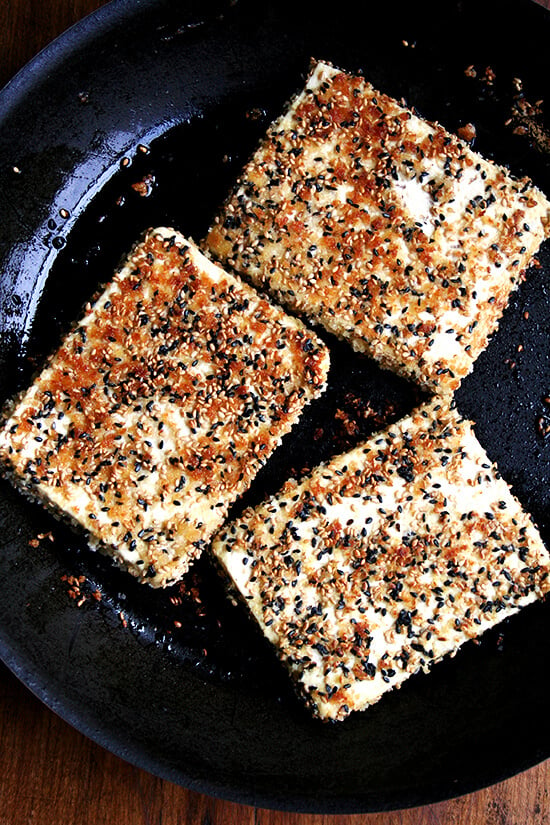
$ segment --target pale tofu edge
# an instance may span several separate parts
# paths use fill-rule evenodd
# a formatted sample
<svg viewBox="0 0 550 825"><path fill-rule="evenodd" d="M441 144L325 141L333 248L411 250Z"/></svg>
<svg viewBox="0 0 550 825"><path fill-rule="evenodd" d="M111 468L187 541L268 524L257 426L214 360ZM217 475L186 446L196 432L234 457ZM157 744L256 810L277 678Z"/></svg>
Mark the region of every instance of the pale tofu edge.
<svg viewBox="0 0 550 825"><path fill-rule="evenodd" d="M417 671L427 671L434 663L549 591L550 559L537 530L477 441L470 422L461 421L457 413L436 400L348 453L318 467L305 480L288 482L281 492L218 533L211 547L223 570L288 669L297 689L315 714L323 719L344 719L351 711L365 709ZM429 462L423 477L413 465L399 464L411 452L403 449L404 438L417 445L419 460Z"/></svg>
<svg viewBox="0 0 550 825"><path fill-rule="evenodd" d="M328 365L328 350L304 325L274 306L202 254L194 244L169 227L149 231L80 322L27 391L10 403L0 438L0 458L6 475L28 496L46 505L57 515L85 529L90 543L113 557L125 569L154 587L165 586L179 580L225 518L229 506L250 484L256 473L300 416L305 405L324 391ZM157 284L170 277L179 262L164 260L163 243L177 259L179 248L185 252L218 303L205 304L206 311L214 312L226 293L234 294L233 303L249 304L247 309L234 311L236 329L245 325L246 311L251 313L250 345L243 345L256 358L263 347L263 338L278 330L283 341L278 356L287 366L284 382L280 375L270 398L269 357L236 374L219 411L220 421L212 421L207 390L216 368L216 351L202 347L197 358L191 355L192 342L178 349L191 393L185 398L172 398L169 392L148 391L144 381L154 384L155 375L133 376L137 389L121 404L119 389L103 366L91 374L95 385L105 378L105 393L99 393L80 416L72 411L77 400L63 390L51 392L62 370L71 370L80 343L96 335L96 328L121 300L120 293L155 245L155 267L167 267ZM131 346L135 357L127 369L139 369L142 357L153 363L149 370L161 375L166 363L166 353L154 357L115 335L98 341L110 366L127 363ZM222 442L254 396L255 384L259 389L263 412L246 420L256 422L249 428L243 425L236 441L243 456L227 454L221 446L216 457L214 442ZM163 320L164 305L157 307L150 283L145 278L136 307L131 306L131 327L162 322L153 318L157 310ZM97 424L108 419L108 426L94 442L93 455L76 449L55 466L56 447L93 441L82 422L90 423L94 415ZM168 351L175 339L165 341L155 332L151 340ZM204 457L204 473L201 479L201 466L189 470L199 450ZM306 340L314 351L311 357L300 349ZM112 468L106 476L100 465L111 462ZM165 284L167 303L176 298ZM128 475L127 468L133 463L136 471ZM141 385L149 395L140 397ZM101 361L90 351L90 360ZM184 380L176 364L177 377Z"/></svg>

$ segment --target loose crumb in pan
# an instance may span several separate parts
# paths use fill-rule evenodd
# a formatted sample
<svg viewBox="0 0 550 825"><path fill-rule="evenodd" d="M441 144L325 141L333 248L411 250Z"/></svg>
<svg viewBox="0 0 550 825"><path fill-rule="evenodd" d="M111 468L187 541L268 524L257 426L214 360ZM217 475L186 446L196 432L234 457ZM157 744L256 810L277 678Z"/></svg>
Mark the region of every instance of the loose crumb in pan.
<svg viewBox="0 0 550 825"><path fill-rule="evenodd" d="M55 541L54 535L52 531L40 533L34 538L30 539L28 543L30 547L36 548L40 546L40 543L47 539L51 542Z"/></svg>
<svg viewBox="0 0 550 825"><path fill-rule="evenodd" d="M267 637L271 641L312 711L323 719L343 719L353 710L364 709L417 671L429 669L435 662L550 590L550 558L537 531L477 441L470 422L462 420L453 407L436 399L352 450L316 468L306 480L288 482L278 494L223 528L214 539L212 550Z"/></svg>
<svg viewBox="0 0 550 825"><path fill-rule="evenodd" d="M145 174L142 179L131 184L132 189L141 197L149 197L153 193L156 182L155 177L152 173Z"/></svg>
<svg viewBox="0 0 550 825"><path fill-rule="evenodd" d="M84 575L77 576L72 574L65 574L61 576L61 581L67 585L67 594L75 603L79 608L92 599L96 602L102 601L102 595L100 590L92 588Z"/></svg>
<svg viewBox="0 0 550 825"><path fill-rule="evenodd" d="M506 125L510 127L514 134L527 137L535 148L540 152L546 154L550 154L550 131L545 126L543 120L543 100L538 100L533 103L528 100L521 93L517 95L511 108L510 118L506 121Z"/></svg>
<svg viewBox="0 0 550 825"><path fill-rule="evenodd" d="M509 116L505 121L505 125L510 128L515 135L526 137L534 148L541 153L550 153L550 132L544 122L544 99L529 100L525 93L523 79L514 76L512 83L514 90L514 94ZM475 67L471 65L465 71L465 76L472 78L478 78L478 81L488 87L492 87L496 79L496 75L491 68L487 67L483 73L479 74Z"/></svg>
<svg viewBox="0 0 550 825"><path fill-rule="evenodd" d="M477 133L475 125L469 122L462 126L457 130L458 136L463 140L469 143L474 141Z"/></svg>

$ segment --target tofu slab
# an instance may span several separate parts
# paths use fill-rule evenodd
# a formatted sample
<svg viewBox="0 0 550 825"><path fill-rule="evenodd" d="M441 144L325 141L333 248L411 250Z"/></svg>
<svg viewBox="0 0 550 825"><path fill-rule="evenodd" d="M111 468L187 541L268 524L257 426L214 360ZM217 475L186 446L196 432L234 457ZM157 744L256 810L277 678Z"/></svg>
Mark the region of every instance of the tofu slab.
<svg viewBox="0 0 550 825"><path fill-rule="evenodd" d="M425 671L446 655L549 591L550 559L538 532L478 442L470 422L462 420L451 404L436 399L349 452L321 465L302 481L289 480L278 494L223 528L213 540L213 552L285 666L313 713L323 719L339 720L372 704L417 671Z"/></svg>
<svg viewBox="0 0 550 825"><path fill-rule="evenodd" d="M225 518L229 506L246 488L308 402L322 393L328 369L328 350L306 327L205 257L190 241L171 229L161 228L150 231L134 250L25 394L13 403L0 435L0 463L19 487L85 529L91 540L136 576L154 586L166 586L181 577Z"/></svg>
<svg viewBox="0 0 550 825"><path fill-rule="evenodd" d="M526 267L550 230L550 201L527 179L515 180L507 170L480 156L437 123L430 123L385 94L374 89L364 78L351 75L320 61L313 66L305 87L265 136L207 234L204 244L217 259L273 293L279 302L302 313L388 368L409 378L432 392L454 391L485 347Z"/></svg>

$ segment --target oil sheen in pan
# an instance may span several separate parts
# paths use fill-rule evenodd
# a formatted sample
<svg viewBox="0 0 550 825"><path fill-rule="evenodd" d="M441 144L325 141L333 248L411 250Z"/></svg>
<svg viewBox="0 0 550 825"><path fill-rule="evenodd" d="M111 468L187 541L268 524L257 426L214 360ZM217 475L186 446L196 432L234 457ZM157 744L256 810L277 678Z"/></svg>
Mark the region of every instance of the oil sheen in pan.
<svg viewBox="0 0 550 825"><path fill-rule="evenodd" d="M80 610L85 615L73 658L102 651L102 640L93 636L99 614L113 649L136 649L125 641L136 637L144 666L126 662L131 672L146 673L149 659L167 668L155 694L160 710L165 689L176 691L171 674L197 673L214 706L202 731L205 753L214 746L208 735L224 730L225 696L235 697L238 738L232 742L243 761L235 773L232 758L218 751L223 796L251 800L249 782L242 777L248 760L256 799L268 805L327 811L360 811L428 801L494 780L542 751L536 709L517 700L546 632L544 607L522 615L449 662L378 707L332 731L312 729L271 654L240 610L232 605L207 558L200 561L187 580L186 594L176 588L158 594L134 583L98 555L89 552L79 537L32 511L28 522L52 529L55 554L67 575L84 577L59 582L56 566L53 603L70 590L87 599ZM9 389L25 385L100 282L108 276L141 231L152 225L171 224L200 240L213 213L270 120L280 112L281 99L250 84L243 96L168 133L144 151L138 148L82 216L59 253L33 323L25 361ZM550 307L547 292L550 262L546 248L540 256L542 268L533 272L513 300L495 339L459 392L459 409L476 420L477 435L548 537L550 447L538 427L550 383L550 372L544 334ZM480 152L489 146L520 173L531 174L546 192L550 190L550 170L547 160L531 150L524 139L502 129L510 98L500 94L512 76L501 70L493 87L465 75L464 39L457 53L442 50L424 25L399 25L390 33L392 62L382 50L383 39L375 37L367 59L362 37L360 47L346 41L340 49L322 16L308 26L303 65L311 54L354 68L366 60L371 82L393 94L410 96L428 117L437 114L454 131L466 115L476 123ZM393 416L398 417L417 401L416 391L330 340L333 363L328 391L272 459L246 499L251 503L287 476L360 439ZM156 743L144 750L142 731L135 731L134 759L177 780L195 769L185 764L167 767L166 748L157 735L172 743L173 731L153 712L141 725ZM121 699L99 706L97 718L129 717L123 699L133 691L108 665L101 676L123 687ZM194 721L205 717L191 706L178 708L177 753L187 754ZM501 718L478 717L478 706L515 719L521 706L523 729L508 748L493 745L504 742ZM328 755L347 771L342 776L305 760L311 753ZM481 24L478 39L469 49L470 60L490 60ZM488 746L471 753L471 724L476 718ZM200 763L197 773L201 787L213 788L215 775ZM84 689L84 673L78 694L102 698L104 685ZM29 617L35 625L43 621L41 604L30 604ZM114 723L101 738L115 747L120 740ZM535 673L529 676L531 699L542 694ZM72 715L86 729L89 716L80 706ZM469 25L469 16L455 10L456 25ZM64 625L70 620L54 609L51 619ZM409 768L404 786L402 770L404 747ZM260 722L268 749L261 747L257 726ZM246 754L238 743L259 743ZM475 699L481 680L484 696ZM425 718L426 700L432 712Z"/></svg>
<svg viewBox="0 0 550 825"><path fill-rule="evenodd" d="M149 146L137 145L133 155L122 158L119 170L81 217L53 267L33 325L21 384L54 346L102 281L108 278L138 235L152 225L171 225L200 240L214 212L277 110L251 105L248 99L174 128ZM529 488L529 479L540 473L546 449L539 422L545 411L540 405L548 392L541 383L541 322L547 308L541 290L541 273L548 269L535 269L518 294L514 296L497 335L457 394L460 410L476 420L478 435L546 536L550 527L545 518L548 508L538 485ZM265 674L265 643L228 600L207 557L197 564L180 586L157 594L119 576L106 561L82 549L88 581L80 584L80 593L101 591L106 602L135 629L150 635L216 678L235 678L238 672ZM261 472L251 489L232 510L232 516L242 507L276 491L286 477L303 472L329 456L349 448L380 427L407 412L424 397L417 388L387 372L317 328L330 347L332 364L327 393L306 411L301 421ZM70 550L65 563L82 576ZM545 246L540 256L545 263L548 252ZM501 407L514 412L503 418ZM113 591L111 578L118 580ZM545 471L550 477L550 460Z"/></svg>
<svg viewBox="0 0 550 825"><path fill-rule="evenodd" d="M20 381L23 386L32 371L61 338L101 282L109 278L121 258L144 229L161 224L173 226L199 239L240 166L271 118L266 109L233 104L225 111L175 128L148 146L138 145L132 157L123 157L119 170L78 221L51 272L35 318ZM100 556L89 552L81 539L75 559L75 536L57 523L53 531L68 571L67 589L78 604L101 598L103 609L109 608L132 631L163 645L167 651L200 669L203 675L222 680L241 678L259 682L269 692L274 684L286 694L287 686L264 641L239 608L232 605L208 556L196 563L180 585L161 592L137 585ZM232 512L275 491L290 474L299 474L332 454L345 450L387 422L408 411L423 396L416 388L350 351L348 347L317 329L331 349L332 364L326 394L308 409L257 478L249 492L233 508Z"/></svg>

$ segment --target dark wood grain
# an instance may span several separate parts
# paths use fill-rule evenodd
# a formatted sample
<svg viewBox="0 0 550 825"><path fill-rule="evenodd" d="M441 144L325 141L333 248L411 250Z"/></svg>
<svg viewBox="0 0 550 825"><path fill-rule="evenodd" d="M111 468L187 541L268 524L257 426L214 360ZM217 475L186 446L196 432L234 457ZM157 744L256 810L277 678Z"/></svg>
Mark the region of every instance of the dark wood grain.
<svg viewBox="0 0 550 825"><path fill-rule="evenodd" d="M103 823L126 825L337 825L489 825L550 825L550 761L503 783L467 796L430 806L383 814L344 816L302 815L263 810L219 800L181 788L151 775L120 760L83 736L51 712L37 699L4 667L0 665L0 825L99 825Z"/></svg>
<svg viewBox="0 0 550 825"><path fill-rule="evenodd" d="M219 800L181 788L146 773L120 760L83 736L51 712L23 686L4 666L0 665L0 825L162 825L336 825L518 825L550 825L550 761L529 770L505 782L467 796L430 806L389 813L337 817L283 813L257 809ZM104 0L4 0L0 5L0 86L8 81L28 60L57 35L86 14L103 5Z"/></svg>

